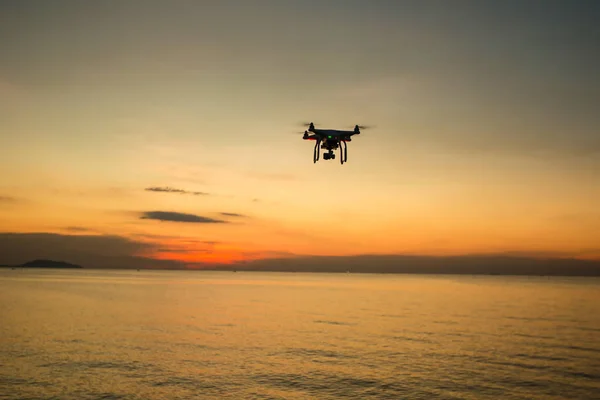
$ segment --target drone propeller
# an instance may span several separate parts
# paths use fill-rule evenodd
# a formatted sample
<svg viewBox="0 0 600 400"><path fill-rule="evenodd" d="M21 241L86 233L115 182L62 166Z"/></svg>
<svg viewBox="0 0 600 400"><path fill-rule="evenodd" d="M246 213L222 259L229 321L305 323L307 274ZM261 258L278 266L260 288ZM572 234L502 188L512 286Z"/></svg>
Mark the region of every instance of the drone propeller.
<svg viewBox="0 0 600 400"><path fill-rule="evenodd" d="M318 123L310 122L300 122L299 124L300 126L309 127L311 124L315 125L319 125Z"/></svg>
<svg viewBox="0 0 600 400"><path fill-rule="evenodd" d="M359 129L363 130L370 129L374 128L374 126L368 125L367 126L363 125L356 125Z"/></svg>

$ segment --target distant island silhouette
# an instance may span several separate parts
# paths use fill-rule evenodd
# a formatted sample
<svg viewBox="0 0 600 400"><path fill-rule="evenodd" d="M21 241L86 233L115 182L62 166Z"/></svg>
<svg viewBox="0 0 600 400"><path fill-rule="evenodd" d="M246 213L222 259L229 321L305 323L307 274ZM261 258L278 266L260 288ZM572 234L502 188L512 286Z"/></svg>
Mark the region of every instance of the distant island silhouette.
<svg viewBox="0 0 600 400"><path fill-rule="evenodd" d="M18 265L4 265L4 267L21 268L75 268L75 269L79 268L83 268L82 266L62 261L49 260L43 259L38 259L31 261Z"/></svg>

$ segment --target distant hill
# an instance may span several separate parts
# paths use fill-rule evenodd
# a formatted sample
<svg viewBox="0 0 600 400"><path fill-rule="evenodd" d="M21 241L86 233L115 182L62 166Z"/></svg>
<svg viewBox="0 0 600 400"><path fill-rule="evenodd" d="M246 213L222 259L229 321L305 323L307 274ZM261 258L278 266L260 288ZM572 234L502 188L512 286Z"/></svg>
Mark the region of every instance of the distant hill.
<svg viewBox="0 0 600 400"><path fill-rule="evenodd" d="M217 269L224 270L253 271L322 272L381 273L438 274L517 275L570 276L600 276L600 261L553 258L538 258L507 256L442 256L438 257L428 256L386 255L363 255L361 256L328 256L300 257L277 259L265 259L236 264L231 266Z"/></svg>
<svg viewBox="0 0 600 400"><path fill-rule="evenodd" d="M18 266L25 268L83 268L82 266L62 261L47 260L41 259L30 261Z"/></svg>

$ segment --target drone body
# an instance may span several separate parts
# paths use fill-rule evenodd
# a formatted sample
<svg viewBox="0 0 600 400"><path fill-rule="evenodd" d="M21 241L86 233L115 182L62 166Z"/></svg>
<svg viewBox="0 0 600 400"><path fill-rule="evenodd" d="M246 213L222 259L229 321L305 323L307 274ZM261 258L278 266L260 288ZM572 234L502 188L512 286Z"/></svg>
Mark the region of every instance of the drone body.
<svg viewBox="0 0 600 400"><path fill-rule="evenodd" d="M316 129L311 121L308 129L304 133L303 140L316 140L313 156L313 162L316 163L320 157L320 149L322 148L327 150L327 152L323 154L323 159L326 160L335 159L334 149L335 150L339 149L340 154L339 155L341 164L347 161L347 142L352 141L351 137L361 133L359 125L355 125L354 130Z"/></svg>

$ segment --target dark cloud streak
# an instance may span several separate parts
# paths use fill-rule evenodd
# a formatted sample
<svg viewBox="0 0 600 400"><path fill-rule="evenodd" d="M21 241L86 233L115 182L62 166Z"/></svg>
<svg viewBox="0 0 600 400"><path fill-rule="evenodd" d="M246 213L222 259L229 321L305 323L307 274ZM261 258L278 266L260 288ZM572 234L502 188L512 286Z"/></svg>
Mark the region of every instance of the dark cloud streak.
<svg viewBox="0 0 600 400"><path fill-rule="evenodd" d="M93 232L93 230L88 228L76 226L69 226L62 228L62 229L69 232Z"/></svg>
<svg viewBox="0 0 600 400"><path fill-rule="evenodd" d="M215 219L207 217L200 216L193 214L165 211L148 211L143 213L140 219L146 219L170 222L197 223L227 223L227 221Z"/></svg>
<svg viewBox="0 0 600 400"><path fill-rule="evenodd" d="M40 232L30 233L0 232L0 266L5 265L17 266L36 259L45 259L57 261L63 261L79 265L85 268L143 269L186 269L186 263L176 260L150 258L148 255L161 250L178 251L171 248L165 248L158 243L140 241L116 235L75 235ZM215 264L195 262L194 265L199 268L211 266ZM210 252L210 244L200 250L197 252Z"/></svg>
<svg viewBox="0 0 600 400"><path fill-rule="evenodd" d="M243 214L227 212L221 212L220 215L232 217L238 217L247 218L247 216Z"/></svg>
<svg viewBox="0 0 600 400"><path fill-rule="evenodd" d="M188 191L186 190L167 187L150 187L143 189L146 191L156 192L169 193L187 194L196 196L203 195L207 195L209 194L205 192L193 191Z"/></svg>
<svg viewBox="0 0 600 400"><path fill-rule="evenodd" d="M15 198L10 196L6 196L0 195L0 203L15 203L19 201Z"/></svg>
<svg viewBox="0 0 600 400"><path fill-rule="evenodd" d="M61 260L80 265L86 268L164 268L171 269L184 267L179 263L169 261L157 260L141 256L139 254L152 252L155 247L152 243L141 242L115 235L72 235L40 232L34 233L9 233L0 233L0 265L18 265L36 259Z"/></svg>

